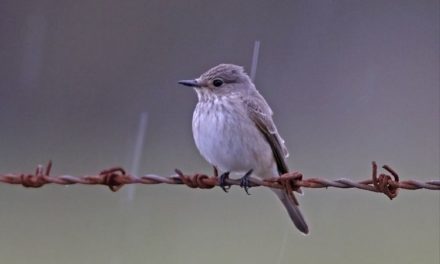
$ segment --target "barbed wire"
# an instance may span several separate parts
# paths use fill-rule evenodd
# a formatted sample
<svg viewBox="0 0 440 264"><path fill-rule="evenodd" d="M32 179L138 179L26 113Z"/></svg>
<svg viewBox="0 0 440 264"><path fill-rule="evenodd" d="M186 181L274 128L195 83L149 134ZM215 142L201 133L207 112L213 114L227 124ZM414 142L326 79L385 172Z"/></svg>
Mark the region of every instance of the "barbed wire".
<svg viewBox="0 0 440 264"><path fill-rule="evenodd" d="M221 185L219 177L202 174L187 175L177 169L175 170L176 174L167 177L151 174L140 176L128 175L122 167L115 167L102 171L96 175L74 176L69 175L49 176L53 165L50 160L46 166L38 165L34 173L27 174L23 173L16 174L12 173L4 174L0 174L0 182L10 184L18 184L25 187L38 188L48 184L70 185L74 184L95 185L105 185L112 191L117 191L126 184L170 184L185 185L192 188L210 189ZM354 181L342 178L334 180L330 180L319 178L313 178L303 179L303 175L298 172L290 172L278 177L271 177L263 179L252 177L249 178L249 187L256 187L261 186L282 189L290 194L294 191L299 191L299 187L310 188L354 188L374 192L383 193L391 199L395 198L398 194L399 189L414 190L420 189L435 190L440 190L440 180L434 180L423 182L412 180L400 181L398 174L390 167L386 165L381 167L390 174L382 173L377 176L377 165L373 160L371 178L363 181ZM223 183L228 186L241 186L240 179L225 178Z"/></svg>

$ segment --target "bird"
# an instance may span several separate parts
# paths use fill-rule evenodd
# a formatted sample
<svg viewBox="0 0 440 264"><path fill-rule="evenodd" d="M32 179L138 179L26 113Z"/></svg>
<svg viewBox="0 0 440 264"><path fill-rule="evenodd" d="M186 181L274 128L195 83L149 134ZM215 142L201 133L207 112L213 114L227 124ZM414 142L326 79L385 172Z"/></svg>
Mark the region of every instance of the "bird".
<svg viewBox="0 0 440 264"><path fill-rule="evenodd" d="M231 64L220 64L201 74L199 78L177 81L182 85L194 88L197 95L198 101L193 113L192 124L193 137L197 148L206 161L214 167L215 174L221 171L220 186L225 190L225 178L231 173L245 173L241 181L247 193L248 176L253 175L261 178L276 177L289 172L286 160L289 154L284 141L279 134L272 117L273 113L271 108L252 82L242 66ZM308 234L310 230L294 196L288 195L285 191L273 188L272 190L281 201L296 228L304 234Z"/></svg>

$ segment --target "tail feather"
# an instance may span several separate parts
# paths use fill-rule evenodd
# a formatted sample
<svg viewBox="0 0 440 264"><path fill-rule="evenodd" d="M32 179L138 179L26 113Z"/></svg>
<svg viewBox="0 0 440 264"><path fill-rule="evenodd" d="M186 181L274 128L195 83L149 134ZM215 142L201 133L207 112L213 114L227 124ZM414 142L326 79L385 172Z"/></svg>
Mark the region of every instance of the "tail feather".
<svg viewBox="0 0 440 264"><path fill-rule="evenodd" d="M309 233L309 229L307 224L300 210L298 205L296 205L294 201L284 192L280 190L273 190L279 198L286 209L293 223L299 231L300 231L304 234L308 234Z"/></svg>

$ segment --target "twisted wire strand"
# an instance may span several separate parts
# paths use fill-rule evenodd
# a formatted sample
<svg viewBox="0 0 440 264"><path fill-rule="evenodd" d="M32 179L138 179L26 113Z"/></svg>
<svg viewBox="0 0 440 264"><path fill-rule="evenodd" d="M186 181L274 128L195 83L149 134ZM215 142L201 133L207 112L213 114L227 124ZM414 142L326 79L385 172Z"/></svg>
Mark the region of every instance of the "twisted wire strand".
<svg viewBox="0 0 440 264"><path fill-rule="evenodd" d="M50 176L50 172L53 164L50 160L46 166L38 165L34 173L27 174L23 173L19 174L10 173L6 174L0 174L0 182L8 184L18 184L25 187L38 188L48 184L70 185L74 184L95 185L105 185L113 191L117 191L126 184L170 184L185 185L192 188L210 189L220 185L219 177L202 174L187 175L176 169L176 174L167 177L151 174L141 176L137 176L126 174L125 170L120 167L116 167L101 171L100 173L95 175L75 176L68 175ZM390 167L385 164L382 168L389 174L383 173L378 175L376 162L372 162L372 175L370 179L359 181L354 181L342 178L341 179L331 180L320 178L313 178L303 179L303 175L298 172L290 172L278 177L272 177L263 179L252 177L249 178L249 187L256 187L261 186L282 189L291 195L293 191L299 191L299 187L308 188L354 188L374 192L378 192L383 193L391 199L395 198L398 194L399 189L414 190L422 189L431 190L440 190L440 180L433 180L425 182L413 180L400 181L398 174ZM241 186L240 179L225 178L225 184L231 186Z"/></svg>

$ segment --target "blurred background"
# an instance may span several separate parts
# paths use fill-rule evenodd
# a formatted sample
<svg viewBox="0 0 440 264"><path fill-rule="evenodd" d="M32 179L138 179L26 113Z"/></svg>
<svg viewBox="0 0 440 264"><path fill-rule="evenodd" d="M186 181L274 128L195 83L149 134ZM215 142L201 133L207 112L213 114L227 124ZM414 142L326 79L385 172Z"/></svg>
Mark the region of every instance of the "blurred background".
<svg viewBox="0 0 440 264"><path fill-rule="evenodd" d="M204 1L180 1L114 0L66 1L44 0L33 1L1 0L0 8L0 172L32 172L37 164L54 160L53 174L93 174L112 166L122 165L141 174L152 173L170 175L176 167L188 173L196 172L211 173L211 168L198 153L192 139L191 118L197 99L193 89L177 85L177 80L197 77L210 67L226 62L243 65L249 73L254 40L262 41L255 83L275 112L274 120L290 151L289 166L309 177L365 179L370 177L372 160L393 166L404 179L428 180L439 178L439 1ZM237 187L226 194L218 188L211 190L194 190L180 186L165 185L125 187L116 194L101 186L46 186L37 190L0 184L0 263L379 263L439 263L440 231L440 194L434 191L402 191L397 199L391 201L383 195L356 190L327 189L307 190L299 201L311 227L311 234L305 238L293 228L286 213L270 191L262 188L251 189L250 197ZM143 145L136 141L142 112L145 135ZM137 170L134 160L135 144L142 155Z"/></svg>

